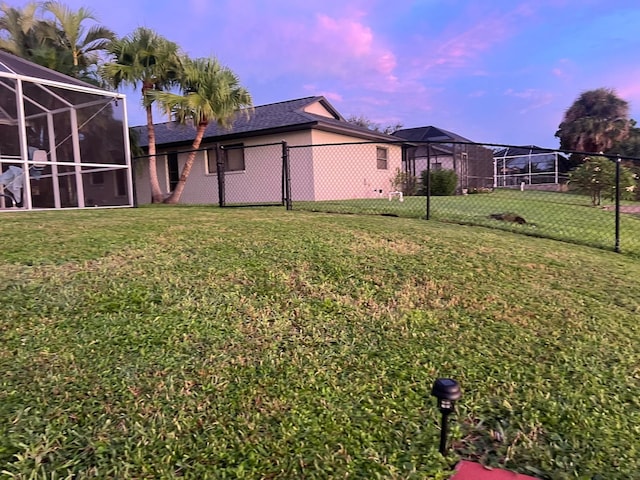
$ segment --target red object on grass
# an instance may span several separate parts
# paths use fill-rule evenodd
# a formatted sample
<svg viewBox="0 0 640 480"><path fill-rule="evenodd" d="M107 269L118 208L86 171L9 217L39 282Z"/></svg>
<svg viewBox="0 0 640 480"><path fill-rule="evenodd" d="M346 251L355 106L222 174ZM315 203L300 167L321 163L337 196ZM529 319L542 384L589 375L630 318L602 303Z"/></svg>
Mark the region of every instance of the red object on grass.
<svg viewBox="0 0 640 480"><path fill-rule="evenodd" d="M501 469L493 468L487 468L477 463L466 461L460 461L455 468L456 472L449 480L538 480L534 477L525 475Z"/></svg>

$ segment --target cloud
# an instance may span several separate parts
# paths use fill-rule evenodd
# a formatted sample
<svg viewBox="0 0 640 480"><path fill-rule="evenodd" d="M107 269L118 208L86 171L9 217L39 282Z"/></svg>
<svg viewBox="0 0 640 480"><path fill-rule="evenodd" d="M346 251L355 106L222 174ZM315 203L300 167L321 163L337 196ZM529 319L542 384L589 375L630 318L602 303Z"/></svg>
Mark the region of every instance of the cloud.
<svg viewBox="0 0 640 480"><path fill-rule="evenodd" d="M397 88L398 80L395 73L398 61L394 52L366 21L366 11L345 7L326 13L321 9L310 15L308 10L304 13L293 11L274 16L265 11L262 16L254 11L239 22L225 26L224 42L226 46L242 55L241 61L246 71L263 79L293 75L307 82L316 83L316 79L339 81L346 86L359 86L380 91L392 91ZM228 8L240 9L240 5L233 5Z"/></svg>
<svg viewBox="0 0 640 480"><path fill-rule="evenodd" d="M526 101L527 105L519 110L519 113L524 114L536 109L543 107L549 104L554 100L554 96L552 93L536 89L527 89L519 91L509 89L504 92L505 96L521 99Z"/></svg>
<svg viewBox="0 0 640 480"><path fill-rule="evenodd" d="M555 67L554 66L551 70L552 75L562 80L571 80L574 75L575 67L574 62L566 58L563 58L558 61Z"/></svg>
<svg viewBox="0 0 640 480"><path fill-rule="evenodd" d="M343 102L343 95L337 92L333 91L324 91L320 89L315 85L306 85L302 88L307 91L312 95L323 96L327 99L333 102Z"/></svg>
<svg viewBox="0 0 640 480"><path fill-rule="evenodd" d="M535 8L527 3L522 3L506 13L498 12L486 12L486 5L471 7L460 15L459 19L438 35L422 41L423 45L421 49L426 52L433 52L413 62L414 66L421 76L427 73L432 75L436 74L445 78L451 76L456 71L473 66L485 54L497 45L501 45L509 38L518 32L526 18L531 17L535 12ZM474 67L474 72L484 75L486 71Z"/></svg>

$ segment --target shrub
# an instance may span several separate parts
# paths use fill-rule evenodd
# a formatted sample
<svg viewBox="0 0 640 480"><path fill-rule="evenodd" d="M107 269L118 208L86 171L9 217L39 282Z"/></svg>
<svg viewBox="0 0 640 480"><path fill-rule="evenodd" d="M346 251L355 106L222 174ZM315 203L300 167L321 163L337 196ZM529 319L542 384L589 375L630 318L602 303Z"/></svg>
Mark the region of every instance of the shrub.
<svg viewBox="0 0 640 480"><path fill-rule="evenodd" d="M443 170L430 171L431 189L431 195L436 196L448 196L455 195L456 188L458 183L458 177L455 171L443 169ZM421 178L422 188L421 193L426 196L427 192L427 172L426 170L421 173Z"/></svg>
<svg viewBox="0 0 640 480"><path fill-rule="evenodd" d="M417 181L415 176L407 172L402 171L398 168L397 168L394 176L390 180L391 189L395 191L401 191L404 195L411 196L416 195L417 189Z"/></svg>
<svg viewBox="0 0 640 480"><path fill-rule="evenodd" d="M605 157L599 156L595 156L586 158L583 164L571 171L569 175L569 185L571 189L590 195L593 207L601 205L601 200L603 194L613 200L615 197L615 191L616 185L615 178L616 166L615 162ZM627 168L621 166L620 173L621 198L626 199L633 199L636 186L636 181L632 172Z"/></svg>

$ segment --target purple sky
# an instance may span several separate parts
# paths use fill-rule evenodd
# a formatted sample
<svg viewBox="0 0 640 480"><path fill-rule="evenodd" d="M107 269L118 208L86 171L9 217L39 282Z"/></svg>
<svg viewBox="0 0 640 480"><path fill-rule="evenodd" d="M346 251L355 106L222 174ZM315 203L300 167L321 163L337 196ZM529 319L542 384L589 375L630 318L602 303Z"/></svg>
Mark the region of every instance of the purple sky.
<svg viewBox="0 0 640 480"><path fill-rule="evenodd" d="M456 132L475 141L557 147L559 143L554 134L564 112L582 91L600 87L612 87L631 104L631 117L640 121L640 0L262 0L109 0L68 0L64 3L75 9L83 5L91 8L102 23L124 36L139 26L147 26L176 42L192 57L214 56L237 73L257 105L313 95L324 95L344 116L363 115L383 126L400 122L406 127L433 125ZM138 92L128 92L130 124L144 123ZM25 2L8 0L12 6L22 6Z"/></svg>

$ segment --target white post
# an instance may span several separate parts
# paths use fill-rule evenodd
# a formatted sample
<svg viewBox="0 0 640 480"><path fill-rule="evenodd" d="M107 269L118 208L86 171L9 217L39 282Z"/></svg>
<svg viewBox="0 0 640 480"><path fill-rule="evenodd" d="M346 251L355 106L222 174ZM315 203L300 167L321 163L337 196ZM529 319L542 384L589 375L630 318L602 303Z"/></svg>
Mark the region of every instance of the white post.
<svg viewBox="0 0 640 480"><path fill-rule="evenodd" d="M120 99L123 103L123 136L125 144L124 146L125 150L125 156L127 167L126 173L128 193L129 206L134 206L133 177L133 169L130 148L129 132L126 103L126 97L124 96Z"/></svg>
<svg viewBox="0 0 640 480"><path fill-rule="evenodd" d="M82 173L81 156L79 140L79 133L78 128L77 113L75 109L70 109L71 128L73 152L75 167L75 176L76 184L77 202L79 208L84 208L85 204L84 191Z"/></svg>
<svg viewBox="0 0 640 480"><path fill-rule="evenodd" d="M27 207L25 209L32 210L32 204L28 161L28 145L26 131L26 123L23 99L23 87L21 79L16 79L16 100L17 108L21 158L21 164L23 171L23 186L21 194L22 205Z"/></svg>
<svg viewBox="0 0 640 480"><path fill-rule="evenodd" d="M49 143L49 151L51 166L51 176L54 199L54 205L56 209L60 209L61 206L58 169L57 158L57 151L55 141L55 131L53 119L53 114L49 112L47 115L47 120Z"/></svg>
<svg viewBox="0 0 640 480"><path fill-rule="evenodd" d="M493 188L497 188L497 179L498 171L497 166L498 160L494 157L493 163L494 171L494 175Z"/></svg>

